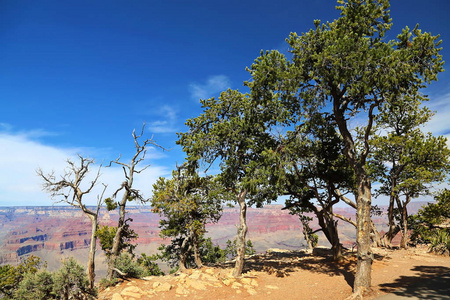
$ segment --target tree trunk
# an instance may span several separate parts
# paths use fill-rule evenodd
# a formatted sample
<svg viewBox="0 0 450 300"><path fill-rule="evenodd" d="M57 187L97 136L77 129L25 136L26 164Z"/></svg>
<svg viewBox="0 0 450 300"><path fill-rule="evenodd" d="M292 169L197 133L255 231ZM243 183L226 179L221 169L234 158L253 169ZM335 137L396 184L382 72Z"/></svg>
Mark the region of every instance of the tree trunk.
<svg viewBox="0 0 450 300"><path fill-rule="evenodd" d="M195 233L193 239L194 254L194 257L195 263L198 269L203 267L203 265L200 254L199 249L199 244L198 237Z"/></svg>
<svg viewBox="0 0 450 300"><path fill-rule="evenodd" d="M333 220L332 221L334 224L328 227L328 228L332 242L332 248L333 260L339 260L342 256L342 245L340 242L338 233L337 228L337 222Z"/></svg>
<svg viewBox="0 0 450 300"><path fill-rule="evenodd" d="M122 198L122 202L119 205L119 216L117 230L115 236L113 240L113 244L108 260L108 266L107 279L111 281L114 277L114 275L115 261L119 255L122 233L125 222L125 206L126 202L125 193L127 197L128 196L128 192L124 192L124 194L125 202Z"/></svg>
<svg viewBox="0 0 450 300"><path fill-rule="evenodd" d="M311 231L312 231L307 220L304 218L300 217L300 220L302 224L302 232L307 243L309 251L312 252L313 248L313 243L310 237Z"/></svg>
<svg viewBox="0 0 450 300"><path fill-rule="evenodd" d="M322 229L325 236L331 245L333 260L337 260L341 258L342 254L342 244L340 243L336 220L334 220L333 215L332 208L323 208L323 210L319 212L316 212L316 216L318 220L319 225Z"/></svg>
<svg viewBox="0 0 450 300"><path fill-rule="evenodd" d="M407 205L410 201L411 197L407 194L406 199L406 200L403 204L401 211L402 227L402 236L401 240L400 245L401 248L406 249L408 248L409 237L408 230L408 218Z"/></svg>
<svg viewBox="0 0 450 300"><path fill-rule="evenodd" d="M247 210L246 197L247 192L243 189L239 194L237 199L240 207L240 225L237 232L237 242L236 247L237 253L235 267L233 271L233 277L237 277L241 276L244 264L245 254L245 241L246 235L248 228L246 222L246 214Z"/></svg>
<svg viewBox="0 0 450 300"><path fill-rule="evenodd" d="M91 221L91 236L89 254L87 270L90 288L92 289L94 288L95 278L95 264L96 242L96 233L98 225L97 215L88 215Z"/></svg>
<svg viewBox="0 0 450 300"><path fill-rule="evenodd" d="M384 246L384 243L382 239L381 238L380 234L377 229L375 225L371 219L370 221L371 232L372 238L372 242L374 247L380 247Z"/></svg>
<svg viewBox="0 0 450 300"><path fill-rule="evenodd" d="M354 294L361 296L370 289L371 283L371 268L373 260L373 254L371 248L371 240L370 236L371 228L370 224L371 220L370 216L371 206L371 184L369 179L365 176L360 176L357 199L357 216L356 214L357 222L357 265L353 290L354 290Z"/></svg>

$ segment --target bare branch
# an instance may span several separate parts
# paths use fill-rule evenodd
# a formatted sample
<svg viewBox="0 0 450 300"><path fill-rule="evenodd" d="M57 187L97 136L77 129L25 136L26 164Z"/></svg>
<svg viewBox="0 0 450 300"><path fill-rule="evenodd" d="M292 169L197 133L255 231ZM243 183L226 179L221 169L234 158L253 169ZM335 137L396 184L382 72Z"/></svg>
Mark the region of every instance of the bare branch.
<svg viewBox="0 0 450 300"><path fill-rule="evenodd" d="M339 214L335 213L333 213L333 217L334 216L344 221L349 223L355 227L355 229L357 225L356 222Z"/></svg>
<svg viewBox="0 0 450 300"><path fill-rule="evenodd" d="M339 189L335 189L334 191L337 197L338 197L344 202L353 208L357 209L356 208L356 203L350 199L344 196Z"/></svg>

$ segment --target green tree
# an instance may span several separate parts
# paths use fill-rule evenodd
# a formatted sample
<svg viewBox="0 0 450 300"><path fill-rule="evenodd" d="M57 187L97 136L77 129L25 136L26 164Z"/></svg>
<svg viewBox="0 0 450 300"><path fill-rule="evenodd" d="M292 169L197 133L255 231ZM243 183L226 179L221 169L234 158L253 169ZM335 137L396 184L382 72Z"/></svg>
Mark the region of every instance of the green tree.
<svg viewBox="0 0 450 300"><path fill-rule="evenodd" d="M210 176L202 177L197 174L196 169L185 164L172 173L172 179L159 178L157 182L153 185L153 194L151 202L154 211L164 218L159 221L161 230L160 235L165 238L171 238L171 245L163 250L167 252L165 257L172 257L179 262L179 269L184 271L187 266L187 260L191 250L193 250L195 263L198 268L202 267L202 262L199 249L201 238L206 231L205 228L206 223L211 222L215 223L219 220L222 212L222 197L224 194L219 183ZM174 257L168 254L173 251Z"/></svg>
<svg viewBox="0 0 450 300"><path fill-rule="evenodd" d="M271 115L276 114L275 110L264 115L259 112L257 107L251 105L251 99L248 95L232 90L227 90L221 94L218 99L213 98L201 101L204 111L200 116L187 120L186 124L189 128L188 132L179 134L179 139L177 143L181 145L187 156L189 162L201 162L207 165L207 170L217 162L222 172L217 176L225 188L234 194L235 202L239 204L240 210L240 224L237 231L237 249L238 253L233 274L236 278L241 275L244 263L245 247L245 239L248 227L246 223L247 201L255 200L260 206L263 200L268 201L276 198L276 194L262 193L263 188L268 186L265 182L270 176L270 170L262 167L258 162L262 159L262 152L273 139L267 128L265 120Z"/></svg>
<svg viewBox="0 0 450 300"><path fill-rule="evenodd" d="M252 107L259 107L274 102L284 104L291 112L291 119L296 116L295 123L306 122L312 114L319 113L330 116L327 120L336 127L343 141L342 152L345 156L355 175L355 196L357 211L356 229L357 231L358 259L353 290L355 297L360 296L371 287L371 266L373 259L370 234L371 230L370 214L371 210L371 179L367 164L376 116L383 107L394 105L404 105L406 101L422 101L426 98L418 91L437 78L437 74L443 70L442 58L439 54L438 37L421 31L417 27L412 30L406 27L395 40L387 41L385 35L392 25L389 10L389 0L373 0L369 1L355 0L338 0L341 17L332 22L322 23L318 20L314 21L315 28L300 35L292 33L288 40L293 58L288 61L284 56L275 51L262 53L249 70L253 79L246 84L251 88L252 99L255 103ZM365 122L358 132L353 130L356 120L361 124Z"/></svg>
<svg viewBox="0 0 450 300"><path fill-rule="evenodd" d="M307 223L307 218L303 213L314 212L321 230L332 246L333 258L338 260L342 255L342 245L339 240L337 224L333 210L333 206L340 201L340 197L336 190L352 191L354 178L353 171L349 168L348 163L341 151L343 143L333 126L319 113L311 116L308 122L296 127L295 131L288 131L281 144L283 149L272 152L282 157L284 167L275 169L282 173L281 188L285 190L284 194L291 196L286 201L285 209L289 209L290 213L299 216L303 226L305 238L311 248L312 231Z"/></svg>
<svg viewBox="0 0 450 300"><path fill-rule="evenodd" d="M0 266L0 295L8 299L12 298L15 292L18 288L20 283L23 279L26 274L35 274L38 270L41 264L40 258L35 256L31 255L18 265L17 266L7 265Z"/></svg>
<svg viewBox="0 0 450 300"><path fill-rule="evenodd" d="M417 214L410 217L410 229L412 229L412 234L411 238L414 242L430 244L431 246L430 250L439 254L450 254L450 190L444 189L435 196L435 203L429 203L421 209L419 210Z"/></svg>
<svg viewBox="0 0 450 300"><path fill-rule="evenodd" d="M377 193L389 196L388 219L389 228L383 239L384 246L390 247L393 237L401 230L402 234L401 247L406 249L408 238L408 227L407 222L408 218L407 207L412 198L428 194L432 183L442 181L446 178L450 166L448 157L450 152L446 145L446 139L442 137L433 137L430 133L426 135L420 130L420 126L424 124L431 118L432 114L426 107L420 108L418 101L408 101L402 105L385 107L386 111L381 111L378 117L378 125L384 135L375 136L371 142L373 146L373 155L369 162L372 169L373 177L382 184ZM399 224L395 223L395 210L399 213Z"/></svg>

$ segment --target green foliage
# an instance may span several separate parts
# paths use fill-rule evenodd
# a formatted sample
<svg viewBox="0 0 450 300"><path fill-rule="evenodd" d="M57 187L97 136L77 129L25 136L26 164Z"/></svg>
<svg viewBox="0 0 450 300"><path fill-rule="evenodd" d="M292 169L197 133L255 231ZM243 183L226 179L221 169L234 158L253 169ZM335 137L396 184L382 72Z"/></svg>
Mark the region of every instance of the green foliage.
<svg viewBox="0 0 450 300"><path fill-rule="evenodd" d="M14 295L14 299L21 300L37 300L56 299L56 295L53 291L54 285L53 279L54 275L46 270L41 270L36 273L27 273L24 277Z"/></svg>
<svg viewBox="0 0 450 300"><path fill-rule="evenodd" d="M231 240L227 240L226 244L226 248L224 249L225 255L228 259L232 259L236 257L237 255L237 239L236 239L232 241ZM245 250L245 255L250 256L256 254L256 250L254 249L253 244L251 240L247 240Z"/></svg>
<svg viewBox="0 0 450 300"><path fill-rule="evenodd" d="M144 271L144 276L163 276L164 274L159 267L159 266L156 262L156 260L160 259L158 255L153 255L147 256L146 254L142 253L140 257L137 259L137 263L142 266L144 267L145 273Z"/></svg>
<svg viewBox="0 0 450 300"><path fill-rule="evenodd" d="M437 231L433 231L431 236L430 237L430 251L436 254L449 256L450 254L450 231L439 230Z"/></svg>
<svg viewBox="0 0 450 300"><path fill-rule="evenodd" d="M114 278L110 280L107 278L102 278L99 282L99 283L100 290L106 289L106 288L114 286L119 282L119 280L118 278Z"/></svg>
<svg viewBox="0 0 450 300"><path fill-rule="evenodd" d="M108 257L110 256L113 245L114 238L117 232L117 227L104 225L98 228L96 232L96 236L99 240L102 250L105 251L106 256ZM123 232L121 236L121 241L119 245L119 250L122 251L124 250L132 253L136 246L130 242L134 241L133 240L137 239L138 235L134 230L130 228L128 223L125 223L123 227Z"/></svg>
<svg viewBox="0 0 450 300"><path fill-rule="evenodd" d="M106 205L108 211L112 211L116 209L118 207L118 203L112 199L110 198L106 198L104 201L104 202Z"/></svg>
<svg viewBox="0 0 450 300"><path fill-rule="evenodd" d="M75 259L71 257L63 262L62 267L54 274L53 281L53 291L57 298L58 299L93 299L96 295L96 291L89 288L89 281L86 273L84 267L77 263Z"/></svg>
<svg viewBox="0 0 450 300"><path fill-rule="evenodd" d="M1 271L0 281L3 287L2 292L5 299L19 299L28 300L40 299L44 300L49 299L93 299L96 295L96 291L89 288L89 282L85 269L72 258L67 259L56 273L52 273L44 269L38 270L40 263L40 259L31 255L22 263L16 267L8 266L10 265L0 267Z"/></svg>
<svg viewBox="0 0 450 300"><path fill-rule="evenodd" d="M212 264L226 261L226 255L225 250L221 249L220 246L213 244L211 238L206 238L200 237L199 250L202 262L206 264ZM181 242L179 240L178 243L173 242L168 245L161 245L158 249L160 252L156 257L168 263L175 273L178 269L177 265L179 261L178 251L176 250L177 245ZM195 263L192 250L190 250L187 257L186 263L188 268L194 267ZM234 246L236 247L236 242Z"/></svg>
<svg viewBox="0 0 450 300"><path fill-rule="evenodd" d="M17 266L6 265L0 266L0 296L2 295L7 298L12 297L14 293L18 288L20 283L23 279L26 274L33 274L37 272L41 264L40 258L32 255L27 257L24 261Z"/></svg>
<svg viewBox="0 0 450 300"><path fill-rule="evenodd" d="M134 257L134 256L127 252L122 252L119 257L116 258L114 266L118 269L124 273L126 273L126 276L132 278L140 278L146 275L146 270L143 265L140 264Z"/></svg>
<svg viewBox="0 0 450 300"><path fill-rule="evenodd" d="M411 216L409 221L412 232L411 238L413 242L431 244L430 250L438 254L449 255L450 251L450 190L445 189L435 196L436 203L429 203L425 206L415 215Z"/></svg>
<svg viewBox="0 0 450 300"><path fill-rule="evenodd" d="M213 244L211 238L206 238L208 239L202 239L200 246L200 253L202 260L205 264L212 264L220 262L224 262L226 259L225 251L218 246Z"/></svg>
<svg viewBox="0 0 450 300"><path fill-rule="evenodd" d="M200 242L202 236L205 232L205 224L209 222L217 223L222 213L222 199L226 194L221 185L210 176L201 177L190 166L184 165L172 173L172 179L161 178L153 185L154 191L151 203L153 207L153 211L164 217L160 220L161 236L171 238L171 245L165 246L161 249L164 253L162 257L172 265L183 258L190 255L191 248L199 247Z"/></svg>
<svg viewBox="0 0 450 300"><path fill-rule="evenodd" d="M218 178L222 185L236 195L243 190L247 190L247 198L258 206L275 199L277 195L269 188L265 188L271 177L270 169L263 164L264 158L261 153L268 145L273 144L275 140L272 134L268 131L267 123L269 119L277 114L276 108L269 113L261 111L252 104L252 100L249 94L243 94L236 90L228 90L221 93L218 99L213 98L200 100L204 111L200 116L185 121L190 131L183 133L179 133L177 144L181 145L187 156L189 163L200 162L206 164L206 170L217 163L221 171Z"/></svg>

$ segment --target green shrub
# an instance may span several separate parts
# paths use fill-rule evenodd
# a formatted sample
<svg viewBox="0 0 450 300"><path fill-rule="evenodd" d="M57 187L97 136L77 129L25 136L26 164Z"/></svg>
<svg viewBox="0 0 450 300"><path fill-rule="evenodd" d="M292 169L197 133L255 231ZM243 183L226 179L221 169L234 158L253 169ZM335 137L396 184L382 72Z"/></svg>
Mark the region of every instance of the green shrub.
<svg viewBox="0 0 450 300"><path fill-rule="evenodd" d="M233 240L235 241L228 240L226 243L226 247L224 251L227 258L232 259L236 257L237 255L237 239ZM245 255L249 256L252 255L256 254L256 250L255 250L251 241L252 240L247 240L245 250Z"/></svg>
<svg viewBox="0 0 450 300"><path fill-rule="evenodd" d="M13 266L9 265L0 266L0 299L2 295L6 299L10 299L18 288L20 283L25 275L29 273L33 274L37 272L41 264L40 259L41 258L31 255L22 262L17 266Z"/></svg>
<svg viewBox="0 0 450 300"><path fill-rule="evenodd" d="M100 290L102 290L112 286L115 286L119 281L119 279L118 278L114 278L111 280L106 279L108 278L102 278L99 283Z"/></svg>
<svg viewBox="0 0 450 300"><path fill-rule="evenodd" d="M450 220L450 190L444 189L435 196L436 203L429 203L420 209L417 214L410 217L409 220L409 227L412 231L411 240L415 243L429 244L431 252L442 255L450 255L450 228L443 226Z"/></svg>
<svg viewBox="0 0 450 300"><path fill-rule="evenodd" d="M449 232L442 230L438 230L433 233L430 239L430 251L436 254L449 256L450 254L450 236Z"/></svg>
<svg viewBox="0 0 450 300"><path fill-rule="evenodd" d="M127 252L122 252L118 258L116 259L114 264L116 268L122 272L128 274L125 276L129 277L134 278L140 278L146 275L145 268L137 262L131 254Z"/></svg>
<svg viewBox="0 0 450 300"><path fill-rule="evenodd" d="M14 299L21 300L38 300L55 299L55 295L53 292L53 277L52 273L46 270L41 270L36 273L27 273L19 284L18 288L15 292Z"/></svg>
<svg viewBox="0 0 450 300"><path fill-rule="evenodd" d="M142 253L140 257L137 259L137 263L143 267L145 271L144 272L143 276L163 276L164 274L161 270L159 266L156 262L156 260L160 259L158 255L153 255L147 256L146 254Z"/></svg>
<svg viewBox="0 0 450 300"><path fill-rule="evenodd" d="M206 238L208 239L202 239L200 246L200 253L202 261L202 262L207 264L210 263L224 262L226 259L225 251L222 249L217 245L213 245L211 238Z"/></svg>
<svg viewBox="0 0 450 300"><path fill-rule="evenodd" d="M53 291L58 299L93 299L97 291L89 289L89 283L87 275L85 271L84 267L77 263L74 258L69 258L63 262L62 267L54 274L54 278Z"/></svg>

